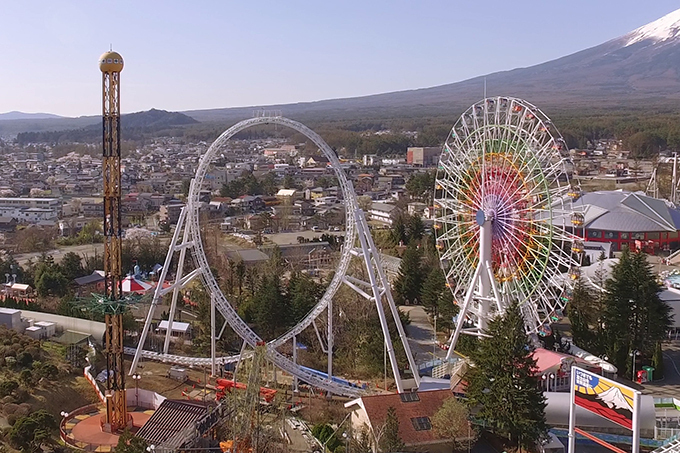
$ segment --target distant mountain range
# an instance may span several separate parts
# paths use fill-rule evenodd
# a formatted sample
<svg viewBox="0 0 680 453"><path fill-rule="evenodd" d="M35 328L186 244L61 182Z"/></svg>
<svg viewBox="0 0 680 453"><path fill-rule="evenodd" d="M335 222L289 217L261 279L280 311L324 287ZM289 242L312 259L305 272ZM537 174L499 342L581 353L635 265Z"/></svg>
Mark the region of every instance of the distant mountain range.
<svg viewBox="0 0 680 453"><path fill-rule="evenodd" d="M150 134L167 129L171 129L197 123L198 121L184 114L177 112L171 112L155 109L147 111L121 115L122 138L127 139L137 139L146 134ZM86 126L76 129L32 131L19 132L16 139L21 143L50 142L54 143L66 141L89 142L101 139L102 127L100 117L88 117Z"/></svg>
<svg viewBox="0 0 680 453"><path fill-rule="evenodd" d="M521 97L550 112L561 111L579 112L585 109L589 112L611 109L676 109L680 98L680 9L620 37L594 47L538 65L499 72L455 83L429 88L351 98L259 107L231 108L187 111L183 113L197 121L227 123L251 117L254 111L262 108L281 111L283 115L303 121L312 119L316 122L343 119L366 119L456 115L481 98L485 78L488 96L503 95ZM32 117L10 121L0 121L0 137L26 131L60 130L86 127L91 124L98 124L98 117L36 119ZM151 114L147 128L164 127L163 123L155 125Z"/></svg>
<svg viewBox="0 0 680 453"><path fill-rule="evenodd" d="M12 120L35 119L46 119L63 118L57 115L46 113L27 113L16 111L13 111L5 113L0 113L0 121L5 120Z"/></svg>

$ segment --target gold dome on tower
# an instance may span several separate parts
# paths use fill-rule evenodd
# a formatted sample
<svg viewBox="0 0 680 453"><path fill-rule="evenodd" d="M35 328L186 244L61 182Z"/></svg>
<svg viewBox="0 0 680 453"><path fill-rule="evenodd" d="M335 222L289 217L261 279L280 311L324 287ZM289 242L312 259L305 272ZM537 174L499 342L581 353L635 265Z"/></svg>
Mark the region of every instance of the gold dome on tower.
<svg viewBox="0 0 680 453"><path fill-rule="evenodd" d="M100 71L108 73L121 72L124 66L122 57L118 52L110 51L105 53L100 56L99 61Z"/></svg>

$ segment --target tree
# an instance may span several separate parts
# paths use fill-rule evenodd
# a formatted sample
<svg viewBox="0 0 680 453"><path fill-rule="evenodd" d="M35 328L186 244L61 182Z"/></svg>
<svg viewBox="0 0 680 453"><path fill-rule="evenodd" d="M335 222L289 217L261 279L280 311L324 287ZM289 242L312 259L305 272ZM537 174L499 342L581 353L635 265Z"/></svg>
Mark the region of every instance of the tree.
<svg viewBox="0 0 680 453"><path fill-rule="evenodd" d="M432 426L439 437L445 439L449 439L453 444L454 450L461 450L474 443L476 432L471 429L471 424L469 420L470 415L469 410L464 403L460 402L454 397L450 397L445 399L442 405L433 416L432 421ZM460 439L468 439L463 441Z"/></svg>
<svg viewBox="0 0 680 453"><path fill-rule="evenodd" d="M281 285L279 276L275 275L264 275L261 281L257 291L253 296L252 301L254 316L260 335L264 338L270 339L275 337L277 332L281 331L286 326L290 313L288 302L281 290Z"/></svg>
<svg viewBox="0 0 680 453"><path fill-rule="evenodd" d="M52 433L58 426L54 417L44 409L42 409L28 416L19 418L12 427L9 433L9 441L16 447L26 452L37 452L41 450L41 446L46 443L50 443Z"/></svg>
<svg viewBox="0 0 680 453"><path fill-rule="evenodd" d="M658 343L665 339L671 324L671 309L658 295L661 289L643 252L632 252L625 247L618 263L613 267L611 277L605 284L606 292L603 322L606 327L606 353L622 373L626 369L630 375L632 365L628 355L635 350L639 351L643 358L652 358Z"/></svg>
<svg viewBox="0 0 680 453"><path fill-rule="evenodd" d="M378 442L379 448L382 453L402 452L404 448L404 443L400 437L399 432L399 420L394 407L390 406L387 411L387 416L384 424L382 428L380 438Z"/></svg>
<svg viewBox="0 0 680 453"><path fill-rule="evenodd" d="M406 190L412 198L428 204L432 202L435 182L435 173L428 171L428 172L413 174L406 183Z"/></svg>
<svg viewBox="0 0 680 453"><path fill-rule="evenodd" d="M654 375L655 379L663 379L664 375L664 367L663 354L661 342L658 342L652 359L652 365L654 368Z"/></svg>
<svg viewBox="0 0 680 453"><path fill-rule="evenodd" d="M585 285L580 277L576 282L569 302L567 306L567 315L569 319L574 342L581 347L596 354L600 354L601 347L599 347L604 334L597 328L602 324L598 321L602 315L594 310L594 295Z"/></svg>
<svg viewBox="0 0 680 453"><path fill-rule="evenodd" d="M404 254L400 265L397 278L394 283L395 297L398 304L417 304L420 296L422 285L422 268L421 263L422 253L414 244L409 245Z"/></svg>
<svg viewBox="0 0 680 453"><path fill-rule="evenodd" d="M50 268L42 272L39 277L35 282L36 290L40 296L45 296L52 295L60 297L66 294L69 282L59 270L54 268Z"/></svg>
<svg viewBox="0 0 680 453"><path fill-rule="evenodd" d="M0 382L0 397L4 397L13 394L11 393L15 390L19 388L19 384L15 381L10 379L8 380L4 380Z"/></svg>
<svg viewBox="0 0 680 453"><path fill-rule="evenodd" d="M425 229L422 219L419 214L415 213L408 217L407 232L407 237L409 242L414 241L420 241L424 235Z"/></svg>
<svg viewBox="0 0 680 453"><path fill-rule="evenodd" d="M507 438L512 445L530 447L546 435L548 428L545 417L546 400L540 388L537 376L536 361L533 356L533 347L524 330L524 321L516 301L507 308L505 314L489 322L486 332L489 336L481 339L478 346L470 355L474 365L466 375L468 403L476 418L497 435Z"/></svg>
<svg viewBox="0 0 680 453"><path fill-rule="evenodd" d="M372 207L373 202L370 196L364 195L357 197L357 199L358 207L361 209L366 213L370 211Z"/></svg>
<svg viewBox="0 0 680 453"><path fill-rule="evenodd" d="M430 271L422 286L420 300L426 311L432 316L437 319L438 327L444 327L451 330L453 323L452 319L458 312L458 306L454 304L452 292L446 286L446 280L442 270L439 266L434 266Z"/></svg>
<svg viewBox="0 0 680 453"><path fill-rule="evenodd" d="M127 428L120 436L115 451L117 453L145 453L148 446L145 440L132 434Z"/></svg>
<svg viewBox="0 0 680 453"><path fill-rule="evenodd" d="M407 223L404 215L400 214L395 217L392 224L390 233L391 233L393 241L396 245L406 244L408 243L407 228Z"/></svg>
<svg viewBox="0 0 680 453"><path fill-rule="evenodd" d="M59 266L62 273L68 282L72 282L76 278L83 276L85 272L83 268L80 255L73 252L67 252L63 257Z"/></svg>

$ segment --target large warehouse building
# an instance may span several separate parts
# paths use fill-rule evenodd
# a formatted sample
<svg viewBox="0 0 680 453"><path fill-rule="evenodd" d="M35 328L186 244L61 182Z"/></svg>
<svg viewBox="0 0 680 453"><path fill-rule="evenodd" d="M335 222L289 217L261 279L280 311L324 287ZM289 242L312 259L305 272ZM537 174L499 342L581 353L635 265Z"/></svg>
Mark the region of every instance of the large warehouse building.
<svg viewBox="0 0 680 453"><path fill-rule="evenodd" d="M626 245L633 250L640 249L652 253L662 250L674 250L680 248L680 210L662 200L649 197L641 193L618 190L619 191L601 191L585 193L570 201L574 214L570 219L564 218L560 220L572 227L574 232L585 241L610 243L613 251L619 251Z"/></svg>

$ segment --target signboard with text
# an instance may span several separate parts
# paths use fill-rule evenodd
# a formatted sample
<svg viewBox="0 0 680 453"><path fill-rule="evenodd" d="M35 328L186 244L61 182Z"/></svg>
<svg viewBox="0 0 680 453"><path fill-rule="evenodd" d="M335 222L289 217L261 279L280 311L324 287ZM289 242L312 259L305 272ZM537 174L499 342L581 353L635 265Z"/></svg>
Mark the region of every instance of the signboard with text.
<svg viewBox="0 0 680 453"><path fill-rule="evenodd" d="M624 427L628 429L633 429L633 415L635 411L635 390L581 368L573 367L573 380L574 404Z"/></svg>

